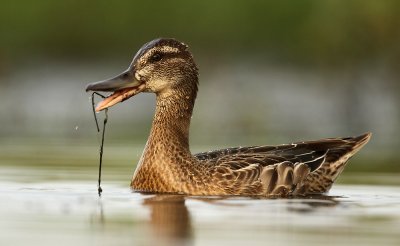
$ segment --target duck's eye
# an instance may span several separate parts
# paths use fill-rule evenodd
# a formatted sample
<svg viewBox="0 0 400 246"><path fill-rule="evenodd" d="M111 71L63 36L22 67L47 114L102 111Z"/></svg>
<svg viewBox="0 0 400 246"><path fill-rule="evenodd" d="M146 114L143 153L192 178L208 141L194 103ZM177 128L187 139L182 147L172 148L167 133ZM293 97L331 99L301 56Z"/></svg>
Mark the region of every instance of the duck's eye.
<svg viewBox="0 0 400 246"><path fill-rule="evenodd" d="M161 60L162 59L162 55L160 53L156 53L152 55L150 59L152 63L153 62L157 62Z"/></svg>

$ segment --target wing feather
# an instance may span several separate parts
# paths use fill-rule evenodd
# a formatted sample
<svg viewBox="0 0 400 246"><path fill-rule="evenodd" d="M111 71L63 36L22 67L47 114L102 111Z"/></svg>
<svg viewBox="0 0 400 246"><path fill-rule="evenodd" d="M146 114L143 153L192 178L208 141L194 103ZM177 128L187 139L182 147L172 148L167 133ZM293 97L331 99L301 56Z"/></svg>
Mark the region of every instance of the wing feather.
<svg viewBox="0 0 400 246"><path fill-rule="evenodd" d="M370 134L365 134L360 136L352 138L333 138L304 142L273 146L259 146L230 148L206 152L201 153L194 155L208 170L211 176L212 183L216 184L223 189L229 194L245 194L249 195L262 193L260 192L275 194L287 194L295 189L294 193L301 194L309 189L304 185L319 185L318 180L321 173L327 172L326 166L336 162L340 162L343 156L348 156L346 160L367 142L370 138ZM333 178L323 183L329 184L333 182L334 178L331 174ZM303 182L307 178L308 183ZM323 187L321 191L327 190Z"/></svg>

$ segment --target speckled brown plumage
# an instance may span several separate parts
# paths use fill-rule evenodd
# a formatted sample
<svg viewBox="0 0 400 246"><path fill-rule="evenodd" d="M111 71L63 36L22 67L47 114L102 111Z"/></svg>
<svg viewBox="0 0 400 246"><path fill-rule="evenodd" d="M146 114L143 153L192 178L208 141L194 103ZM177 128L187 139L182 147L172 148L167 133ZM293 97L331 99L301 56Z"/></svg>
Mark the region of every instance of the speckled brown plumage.
<svg viewBox="0 0 400 246"><path fill-rule="evenodd" d="M192 155L189 146L189 127L198 88L198 72L192 56L185 44L173 39L158 39L150 42L141 48L136 55L129 69L119 76L110 80L90 84L86 90L103 91L115 91L107 100L98 106L98 110L104 109L128 98L140 92L152 92L156 94L156 110L150 134L146 146L132 178L131 185L133 190L145 192L174 193L197 195L211 195L280 196L314 194L327 192L344 168L349 158L355 154L370 138L370 133L355 137L326 139L275 146L260 146L232 148L201 153Z"/></svg>

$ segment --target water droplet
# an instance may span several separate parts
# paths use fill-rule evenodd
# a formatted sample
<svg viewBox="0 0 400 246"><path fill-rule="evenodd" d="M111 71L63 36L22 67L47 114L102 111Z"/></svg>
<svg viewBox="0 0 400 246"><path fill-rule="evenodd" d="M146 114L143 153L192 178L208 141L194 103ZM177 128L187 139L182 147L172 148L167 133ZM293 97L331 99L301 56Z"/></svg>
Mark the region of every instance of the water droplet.
<svg viewBox="0 0 400 246"><path fill-rule="evenodd" d="M75 126L75 130L78 130L79 127L77 126Z"/></svg>

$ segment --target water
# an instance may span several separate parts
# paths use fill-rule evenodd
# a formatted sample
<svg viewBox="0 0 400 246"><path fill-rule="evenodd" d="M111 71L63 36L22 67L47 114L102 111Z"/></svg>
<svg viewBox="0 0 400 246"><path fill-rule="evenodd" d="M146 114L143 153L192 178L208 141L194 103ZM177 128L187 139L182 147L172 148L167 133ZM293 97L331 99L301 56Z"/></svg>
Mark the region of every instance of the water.
<svg viewBox="0 0 400 246"><path fill-rule="evenodd" d="M359 245L399 245L400 239L398 232L400 225L400 189L396 187L351 186L337 185L329 196L313 197L305 199L268 199L166 196L133 193L125 186L107 185L101 198L97 197L95 183L69 182L27 183L1 182L0 195L1 245L25 245L30 242L39 245L186 245L242 245L247 242L256 245Z"/></svg>
<svg viewBox="0 0 400 246"><path fill-rule="evenodd" d="M356 181L362 185L336 184L328 196L314 196L301 199L263 199L236 197L192 197L144 194L131 192L129 188L129 180L133 170L132 164L142 148L124 147L112 144L106 145L106 156L103 170L104 174L102 187L104 191L100 199L97 194L97 146L82 144L72 143L25 144L3 143L0 152L0 245L112 245L311 245L400 245L400 186L387 185L398 179L398 175L373 175L375 184L380 179L380 185L367 185L369 178L361 174L352 173L348 176L344 173L343 179L351 183L351 176L365 179Z"/></svg>

